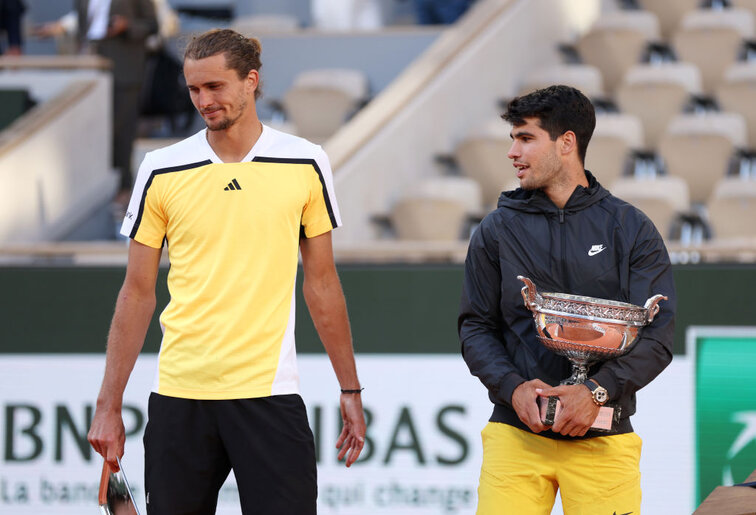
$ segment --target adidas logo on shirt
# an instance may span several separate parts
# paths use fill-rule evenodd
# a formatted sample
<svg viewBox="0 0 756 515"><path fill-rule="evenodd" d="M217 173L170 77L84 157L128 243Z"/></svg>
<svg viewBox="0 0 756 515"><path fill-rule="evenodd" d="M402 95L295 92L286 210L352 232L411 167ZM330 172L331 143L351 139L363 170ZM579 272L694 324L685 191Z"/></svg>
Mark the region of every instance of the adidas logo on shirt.
<svg viewBox="0 0 756 515"><path fill-rule="evenodd" d="M228 184L228 186L224 188L224 191L232 191L239 190L243 189L241 187L235 178Z"/></svg>

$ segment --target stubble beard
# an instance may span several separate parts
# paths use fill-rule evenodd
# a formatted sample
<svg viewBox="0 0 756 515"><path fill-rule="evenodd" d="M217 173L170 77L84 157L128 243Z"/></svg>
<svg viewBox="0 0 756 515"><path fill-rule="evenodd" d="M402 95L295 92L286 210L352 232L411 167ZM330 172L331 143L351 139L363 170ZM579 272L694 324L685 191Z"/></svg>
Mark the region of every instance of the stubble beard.
<svg viewBox="0 0 756 515"><path fill-rule="evenodd" d="M559 160L555 153L543 158L538 164L538 173L536 174L534 168L531 168L531 176L520 182L520 187L525 190L535 190L542 189L553 184L560 173L561 168Z"/></svg>
<svg viewBox="0 0 756 515"><path fill-rule="evenodd" d="M211 125L210 123L206 122L207 129L211 131L221 131L226 130L233 126L237 122L241 116L241 112L239 115L232 119L232 118L227 117Z"/></svg>
<svg viewBox="0 0 756 515"><path fill-rule="evenodd" d="M233 126L242 116L246 110L247 104L246 99L240 103L237 116L233 118L226 117L218 121L212 125L206 121L205 121L208 131L221 131L226 130Z"/></svg>

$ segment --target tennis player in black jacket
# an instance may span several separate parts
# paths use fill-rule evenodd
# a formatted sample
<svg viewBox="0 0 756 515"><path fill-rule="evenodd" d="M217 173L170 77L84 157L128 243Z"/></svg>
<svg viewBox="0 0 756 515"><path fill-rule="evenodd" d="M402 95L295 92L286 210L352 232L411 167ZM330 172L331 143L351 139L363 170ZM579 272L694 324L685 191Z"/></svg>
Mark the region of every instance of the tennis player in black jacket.
<svg viewBox="0 0 756 515"><path fill-rule="evenodd" d="M502 117L513 125L509 155L521 187L501 194L497 209L486 217L470 239L458 325L463 356L472 373L486 386L495 409L482 434L484 454L480 480L478 514L549 514L559 489L565 514L640 514L641 501L639 460L642 441L633 431L629 418L636 410L635 392L653 380L672 360L675 294L669 257L659 232L642 212L607 192L584 166L585 153L595 126L595 112L589 100L578 90L565 86L553 86L513 99ZM641 330L640 339L626 355L592 366L586 384L558 386L570 373L570 361L548 350L537 341L532 315L523 302L518 274L529 277L541 290L604 298L640 305L656 293L667 296L653 322ZM621 415L609 433L589 429L606 397ZM557 395L563 408L550 428L542 424L537 398Z"/></svg>

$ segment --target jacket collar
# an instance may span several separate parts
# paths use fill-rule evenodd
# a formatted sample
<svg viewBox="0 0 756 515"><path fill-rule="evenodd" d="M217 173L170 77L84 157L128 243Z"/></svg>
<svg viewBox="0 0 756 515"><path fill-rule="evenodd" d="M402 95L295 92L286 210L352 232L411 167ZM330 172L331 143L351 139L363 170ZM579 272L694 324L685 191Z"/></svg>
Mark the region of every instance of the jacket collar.
<svg viewBox="0 0 756 515"><path fill-rule="evenodd" d="M497 206L533 213L558 212L559 208L554 204L542 190L524 190L518 187L516 190L506 191L500 195ZM608 191L599 183L590 171L585 170L585 174L588 181L588 188L578 185L573 192L563 209L566 212L575 212L589 207L609 195Z"/></svg>

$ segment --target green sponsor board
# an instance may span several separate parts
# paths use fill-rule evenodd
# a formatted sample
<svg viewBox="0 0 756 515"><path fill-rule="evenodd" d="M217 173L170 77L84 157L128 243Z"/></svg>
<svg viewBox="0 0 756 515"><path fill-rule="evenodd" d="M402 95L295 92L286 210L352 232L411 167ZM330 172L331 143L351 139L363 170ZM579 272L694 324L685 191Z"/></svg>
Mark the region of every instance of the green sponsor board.
<svg viewBox="0 0 756 515"><path fill-rule="evenodd" d="M695 394L696 450L696 505L700 504L717 486L737 484L744 481L756 466L756 328L710 327L691 327L688 332L689 351L695 358Z"/></svg>

